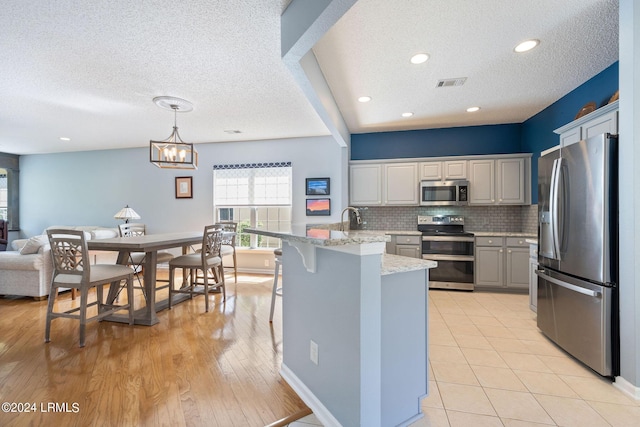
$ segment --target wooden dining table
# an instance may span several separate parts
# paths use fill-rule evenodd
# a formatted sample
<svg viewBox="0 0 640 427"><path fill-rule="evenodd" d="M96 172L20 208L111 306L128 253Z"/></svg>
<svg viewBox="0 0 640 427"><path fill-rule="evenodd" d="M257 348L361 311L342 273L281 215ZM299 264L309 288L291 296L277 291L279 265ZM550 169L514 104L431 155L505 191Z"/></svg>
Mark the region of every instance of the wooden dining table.
<svg viewBox="0 0 640 427"><path fill-rule="evenodd" d="M139 236L123 237L89 240L87 244L89 250L118 251L117 263L125 265L128 261L130 252L145 252L143 271L143 283L146 305L135 310L134 319L135 324L151 326L159 322L156 312L166 308L168 304L168 299L156 301L156 279L157 251L167 249L181 247L183 255L187 253L190 246L202 242L203 231L196 232L181 232L150 234ZM107 301L114 301L119 290L117 286L111 286ZM112 315L104 320L121 321L127 321L126 316Z"/></svg>

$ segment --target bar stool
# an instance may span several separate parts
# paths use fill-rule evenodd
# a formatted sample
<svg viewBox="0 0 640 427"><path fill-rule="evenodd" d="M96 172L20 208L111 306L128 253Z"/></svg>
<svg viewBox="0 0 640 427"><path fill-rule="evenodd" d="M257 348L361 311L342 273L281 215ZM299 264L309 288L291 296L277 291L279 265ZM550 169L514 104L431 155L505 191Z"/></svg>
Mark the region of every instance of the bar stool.
<svg viewBox="0 0 640 427"><path fill-rule="evenodd" d="M280 269L282 264L282 248L278 248L274 250L275 262L275 266L273 286L272 290L271 305L269 321L271 324L273 317L275 304L275 300L276 296L282 296L282 287L278 287L278 278L280 273Z"/></svg>

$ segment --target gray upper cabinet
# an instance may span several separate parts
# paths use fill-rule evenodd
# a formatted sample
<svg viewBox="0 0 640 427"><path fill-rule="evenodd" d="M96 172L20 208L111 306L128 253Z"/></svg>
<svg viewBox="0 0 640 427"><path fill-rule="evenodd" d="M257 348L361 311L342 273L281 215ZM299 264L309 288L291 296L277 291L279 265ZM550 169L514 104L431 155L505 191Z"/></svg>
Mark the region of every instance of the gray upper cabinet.
<svg viewBox="0 0 640 427"><path fill-rule="evenodd" d="M530 203L530 157L510 157L508 158L469 160L470 201L470 205L521 205Z"/></svg>
<svg viewBox="0 0 640 427"><path fill-rule="evenodd" d="M481 160L469 160L469 166L470 178L469 176L470 185L469 194L470 192L469 204L474 205L474 204L485 205L495 204L495 161L492 159L485 159Z"/></svg>
<svg viewBox="0 0 640 427"><path fill-rule="evenodd" d="M363 164L359 165L350 165L350 204L354 206L375 206L382 205L382 182L383 170L381 164Z"/></svg>
<svg viewBox="0 0 640 427"><path fill-rule="evenodd" d="M618 100L604 106L553 131L559 135L561 146L567 146L587 138L604 133L618 134Z"/></svg>
<svg viewBox="0 0 640 427"><path fill-rule="evenodd" d="M516 205L529 204L531 197L531 153L485 156L474 156L442 157L432 161L427 158L405 159L415 161L410 162L391 159L377 162L371 161L350 161L349 203L353 206L420 206L420 181L436 181L469 180L469 205Z"/></svg>
<svg viewBox="0 0 640 427"><path fill-rule="evenodd" d="M420 170L420 180L437 181L460 180L467 179L467 168L468 160L448 160L446 161L436 161L422 162L419 164Z"/></svg>
<svg viewBox="0 0 640 427"><path fill-rule="evenodd" d="M385 206L389 205L406 206L417 206L419 202L418 162L410 163L383 163L351 164L350 169L350 204L354 206Z"/></svg>
<svg viewBox="0 0 640 427"><path fill-rule="evenodd" d="M415 206L419 205L418 167L418 163L391 163L384 165L384 175L383 179L384 187L383 196L385 205L392 205Z"/></svg>

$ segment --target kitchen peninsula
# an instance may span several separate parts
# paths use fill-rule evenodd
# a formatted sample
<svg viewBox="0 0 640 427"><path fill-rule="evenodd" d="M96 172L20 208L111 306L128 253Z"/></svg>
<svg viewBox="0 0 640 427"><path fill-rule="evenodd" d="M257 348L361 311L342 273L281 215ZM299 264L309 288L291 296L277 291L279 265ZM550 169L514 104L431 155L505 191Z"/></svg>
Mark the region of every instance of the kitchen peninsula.
<svg viewBox="0 0 640 427"><path fill-rule="evenodd" d="M283 359L281 374L325 426L386 426L407 425L422 417L420 402L427 393L427 310L428 270L436 266L436 262L385 254L385 246L390 237L382 232L352 231L344 232L301 225L289 233L275 232L259 229L245 229L245 232L280 238L283 242Z"/></svg>

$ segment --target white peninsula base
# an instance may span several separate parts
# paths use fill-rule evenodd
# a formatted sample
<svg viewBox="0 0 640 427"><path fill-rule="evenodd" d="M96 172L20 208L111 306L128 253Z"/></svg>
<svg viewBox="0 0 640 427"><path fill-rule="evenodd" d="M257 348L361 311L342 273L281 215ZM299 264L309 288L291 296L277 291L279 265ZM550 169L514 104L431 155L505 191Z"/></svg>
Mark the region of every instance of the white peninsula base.
<svg viewBox="0 0 640 427"><path fill-rule="evenodd" d="M428 393L427 364L427 311L428 269L436 266L435 262L383 254L386 235L365 234L360 240L355 232L347 233L333 232L328 239L319 242L317 238L302 240L307 234L282 234L253 229L249 232L280 237L283 241L283 359L281 374L325 426L388 426L407 425L422 417L420 401Z"/></svg>

